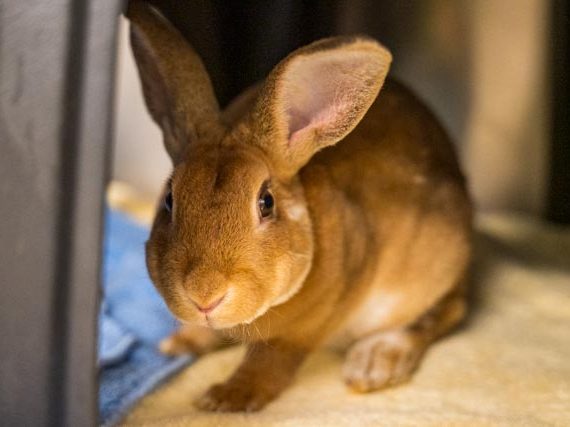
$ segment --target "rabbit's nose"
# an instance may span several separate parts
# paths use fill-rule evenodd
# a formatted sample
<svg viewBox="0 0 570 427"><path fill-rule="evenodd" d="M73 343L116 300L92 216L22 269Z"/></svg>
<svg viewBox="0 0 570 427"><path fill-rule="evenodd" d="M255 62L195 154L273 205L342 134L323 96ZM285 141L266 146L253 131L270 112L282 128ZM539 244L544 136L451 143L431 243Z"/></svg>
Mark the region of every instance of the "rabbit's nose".
<svg viewBox="0 0 570 427"><path fill-rule="evenodd" d="M225 297L225 293L223 296L214 300L213 301L204 303L202 302L198 303L193 298L192 301L199 311L205 314L212 312L215 308L219 306L222 301Z"/></svg>

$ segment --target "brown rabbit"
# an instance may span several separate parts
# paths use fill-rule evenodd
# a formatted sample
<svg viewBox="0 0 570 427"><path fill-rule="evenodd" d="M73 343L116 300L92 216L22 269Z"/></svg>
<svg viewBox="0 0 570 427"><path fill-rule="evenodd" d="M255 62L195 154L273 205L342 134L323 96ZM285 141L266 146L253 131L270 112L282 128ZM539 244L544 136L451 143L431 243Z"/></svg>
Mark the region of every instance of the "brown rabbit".
<svg viewBox="0 0 570 427"><path fill-rule="evenodd" d="M392 81L385 81L392 57L377 41L362 37L338 37L322 40L294 52L275 67L260 88L248 90L223 112L219 110L208 75L194 51L170 24L142 1L130 4L131 40L148 109L164 135L164 143L174 165L147 244L147 263L151 278L173 313L187 326L163 343L164 351L208 351L223 339L240 339L249 345L244 361L225 383L212 386L196 403L202 409L224 411L258 410L286 389L306 356L318 346L331 345L348 350L343 372L345 383L361 393L399 384L409 379L429 345L461 320L465 311L463 284L470 258L471 207L464 180L448 137L431 113L407 89Z"/></svg>

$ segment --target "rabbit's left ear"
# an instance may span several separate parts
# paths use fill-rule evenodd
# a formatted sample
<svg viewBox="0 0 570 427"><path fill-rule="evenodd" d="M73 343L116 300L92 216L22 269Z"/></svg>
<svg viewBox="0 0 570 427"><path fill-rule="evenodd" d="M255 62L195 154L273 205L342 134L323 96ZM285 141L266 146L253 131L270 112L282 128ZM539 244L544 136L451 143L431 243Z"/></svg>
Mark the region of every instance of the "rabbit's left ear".
<svg viewBox="0 0 570 427"><path fill-rule="evenodd" d="M200 136L219 129L220 125L218 104L208 75L200 58L179 32L145 1L139 0L130 0L127 15L131 23L131 44L141 80L146 105L153 119L163 130L165 147L175 164L180 160L187 144Z"/></svg>
<svg viewBox="0 0 570 427"><path fill-rule="evenodd" d="M264 150L282 176L292 176L307 163L314 153L323 148L334 144L346 136L357 125L373 102L384 82L392 59L390 52L372 39L336 37L317 42L294 52L277 66L268 77L252 116L252 127L258 136L254 142Z"/></svg>

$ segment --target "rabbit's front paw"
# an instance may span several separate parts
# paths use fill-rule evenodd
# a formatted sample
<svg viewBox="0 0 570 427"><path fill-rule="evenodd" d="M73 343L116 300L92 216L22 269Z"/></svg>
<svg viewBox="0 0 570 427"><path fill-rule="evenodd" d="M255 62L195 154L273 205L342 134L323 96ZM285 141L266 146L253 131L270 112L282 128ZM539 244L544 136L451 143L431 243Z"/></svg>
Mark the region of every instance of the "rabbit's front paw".
<svg viewBox="0 0 570 427"><path fill-rule="evenodd" d="M178 330L168 337L162 340L159 345L159 350L164 354L171 356L177 356L191 353L199 355L209 352L219 346L220 342L218 337L209 329L202 327L183 325Z"/></svg>
<svg viewBox="0 0 570 427"><path fill-rule="evenodd" d="M273 393L246 382L241 383L237 383L233 381L214 385L208 391L195 401L195 405L200 409L209 411L228 412L237 412L241 411L252 412L260 410L275 397Z"/></svg>

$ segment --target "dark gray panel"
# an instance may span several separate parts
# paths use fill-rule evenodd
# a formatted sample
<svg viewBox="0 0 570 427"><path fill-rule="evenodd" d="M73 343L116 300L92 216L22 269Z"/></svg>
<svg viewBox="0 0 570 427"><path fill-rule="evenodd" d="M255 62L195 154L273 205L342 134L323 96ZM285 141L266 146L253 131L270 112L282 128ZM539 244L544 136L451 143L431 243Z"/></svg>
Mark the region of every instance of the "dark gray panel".
<svg viewBox="0 0 570 427"><path fill-rule="evenodd" d="M67 5L65 1L53 2L49 7L34 8L35 16L29 14L30 2L7 1L2 3L0 11L0 176L0 299L2 306L0 313L0 347L1 351L0 372L0 417L9 425L22 425L32 413L39 420L47 420L49 413L49 402L45 395L49 392L53 311L57 245L54 234L57 227L57 205L59 182L60 108L63 98L66 34L60 27L66 25ZM44 22L38 26L38 17Z"/></svg>
<svg viewBox="0 0 570 427"><path fill-rule="evenodd" d="M3 0L0 4L0 358L0 417L3 425L91 425L96 423L96 379L95 358L97 297L99 290L99 275L103 197L108 162L116 29L121 1L88 2L67 0Z"/></svg>

